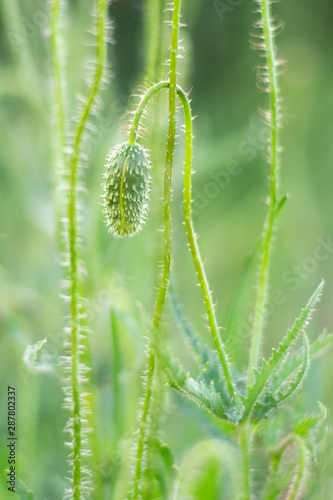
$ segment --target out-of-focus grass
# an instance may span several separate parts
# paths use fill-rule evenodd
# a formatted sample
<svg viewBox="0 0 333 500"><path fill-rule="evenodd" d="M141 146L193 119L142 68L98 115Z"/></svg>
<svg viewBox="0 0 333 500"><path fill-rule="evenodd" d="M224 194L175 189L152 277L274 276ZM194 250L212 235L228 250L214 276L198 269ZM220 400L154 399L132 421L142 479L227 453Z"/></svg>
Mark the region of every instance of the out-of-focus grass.
<svg viewBox="0 0 333 500"><path fill-rule="evenodd" d="M6 438L6 386L11 385L17 388L18 474L36 492L36 498L59 499L64 488L66 468L63 429L66 417L62 408L61 382L57 373L33 375L24 368L22 357L26 346L48 336L48 351L55 356L60 354L64 307L59 295L62 271L59 265L55 200L55 170L52 159L51 94L46 5L39 3L1 1L0 125L1 135L0 162L0 323L1 437ZM183 20L187 23L184 40L187 57L183 62L185 88L192 88L195 135L194 217L207 272L218 306L218 317L223 325L244 261L255 246L261 232L264 217L268 170L261 153L262 126L255 108L265 106L265 97L256 91L254 69L258 55L249 49L249 33L254 19L252 3L243 2L220 19L213 2L196 1L184 2ZM287 60L285 73L281 78L286 124L282 134L283 151L280 193L290 196L280 217L271 275L272 290L280 290L281 303L271 308L266 329L265 354L278 341L321 278L326 278L325 292L310 330L312 340L325 326L332 327L333 252L330 246L326 250L321 241L333 241L332 206L332 108L333 104L331 55L333 40L331 28L332 3L293 2L283 2L276 8L287 26L279 38L280 56ZM144 64L142 3L119 1L110 6L110 15L115 21L113 36L117 44L110 47L109 54L113 77L109 87L103 94L105 127L96 122L99 133L92 141L86 178L89 194L85 197L84 256L87 266L86 294L89 299L88 320L93 333L91 337L102 480L107 488L117 468L114 454L113 397L109 311L111 303L127 317L139 318L135 301L142 301L148 312L152 310L154 276L154 249L150 240L157 237L152 216L144 230L135 239L115 240L107 234L102 220L99 194L105 154L120 138L118 123L127 106L127 97L140 82ZM201 299L190 257L187 251L181 211L183 139L181 135L174 173L173 262L177 289L190 320L204 336ZM131 432L135 429L137 401L141 390L140 376L144 358L142 333L127 319L120 322L120 348L123 366L120 382L123 393L123 420L125 457L130 449ZM179 462L187 450L200 439L216 436L216 430L199 412L170 392L164 425L165 435ZM85 47L90 20L85 3L71 2L68 12L68 103L74 114L76 93L83 90L84 64L92 49ZM314 361L302 394L293 403L302 411L315 412L318 398L328 407L328 423L332 422L333 403L331 395L332 368L329 353L319 361ZM330 433L319 456L306 498L328 499L332 484L333 459L328 451L333 443ZM254 268L247 297L239 312L235 327L242 328L253 304ZM3 444L0 450L1 498L10 498L5 482L7 450ZM17 4L20 12L18 26L9 25L8 12ZM238 364L244 363L248 344L246 340L237 347ZM30 28L18 45L13 44L15 29L25 30ZM226 177L231 161L238 173ZM216 177L227 181L217 186ZM315 249L322 246L319 259ZM126 481L126 466L122 473Z"/></svg>

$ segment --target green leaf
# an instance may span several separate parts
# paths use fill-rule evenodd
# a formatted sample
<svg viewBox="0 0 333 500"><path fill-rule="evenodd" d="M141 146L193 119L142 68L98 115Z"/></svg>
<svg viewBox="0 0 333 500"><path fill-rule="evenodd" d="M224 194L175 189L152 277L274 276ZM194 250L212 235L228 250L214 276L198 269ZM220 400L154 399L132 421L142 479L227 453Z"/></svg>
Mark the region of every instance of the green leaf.
<svg viewBox="0 0 333 500"><path fill-rule="evenodd" d="M288 387L282 390L278 390L286 381L285 376L281 379L279 378L280 372L276 377L279 381L279 383L275 383L271 380L269 383L269 388L259 401L257 401L254 407L252 415L255 419L260 420L266 417L267 413L272 409L276 407L293 394L300 387L309 367L310 358L308 353L309 349L308 339L304 333L303 342L304 346L303 350L302 363L294 379L290 381ZM274 379L274 374L271 378Z"/></svg>
<svg viewBox="0 0 333 500"><path fill-rule="evenodd" d="M284 391L279 390L278 394L277 403L280 403L292 395L300 386L304 378L309 367L310 362L309 351L309 344L308 339L305 333L303 335L303 350L302 363L296 375L295 380L291 381L288 389Z"/></svg>
<svg viewBox="0 0 333 500"><path fill-rule="evenodd" d="M318 401L319 406L320 408L320 412L316 414L309 415L305 415L301 418L298 417L295 421L294 430L295 434L303 436L307 436L325 419L327 415L327 411L323 404Z"/></svg>
<svg viewBox="0 0 333 500"><path fill-rule="evenodd" d="M245 409L243 419L245 420L250 416L255 405L263 391L267 388L268 383L273 375L280 367L289 350L298 337L304 330L310 318L316 303L319 299L323 286L323 281L322 281L311 297L306 307L302 310L298 319L296 319L292 329L288 331L286 335L280 344L277 350L273 349L271 358L268 361L264 360L261 367L260 371L254 369L255 381L248 389L247 397L242 399Z"/></svg>
<svg viewBox="0 0 333 500"><path fill-rule="evenodd" d="M216 390L223 400L225 407L230 406L229 394L224 382L224 377L220 361L215 352L211 351L209 347L203 343L199 336L193 329L183 313L181 305L171 286L170 285L169 293L171 305L175 320L184 334L191 348L198 359L201 366L201 372L198 377L198 382L202 382L209 387L212 381L213 382ZM239 414L236 408L234 415L235 416Z"/></svg>
<svg viewBox="0 0 333 500"><path fill-rule="evenodd" d="M173 388L193 401L199 406L203 408L208 412L220 419L232 423L237 421L237 416L234 415L233 411L228 412L228 408L225 409L221 396L217 393L213 382L209 386L202 381L198 381L194 379L187 373L179 362L171 356L169 349L164 349L162 350L155 346L155 348L157 355L161 362L166 375L168 384Z"/></svg>
<svg viewBox="0 0 333 500"><path fill-rule="evenodd" d="M292 376L295 371L298 370L303 363L303 358L304 348L303 351L301 350L296 354L287 358L280 369L278 374L272 378L271 383L271 392L276 392L285 381ZM315 356L322 354L326 348L330 346L331 343L333 343L333 334L326 334L324 331L310 346L309 351L309 355L310 359Z"/></svg>
<svg viewBox="0 0 333 500"><path fill-rule="evenodd" d="M276 218L280 213L284 205L288 198L288 195L284 195L279 201L276 206L275 213Z"/></svg>
<svg viewBox="0 0 333 500"><path fill-rule="evenodd" d="M216 369L219 375L222 372L220 368L220 364L217 356L210 350L208 346L204 344L197 333L195 333L193 329L184 314L180 303L177 297L173 291L173 287L171 285L169 288L169 296L173 314L176 321L189 343L194 353L199 359L204 368L208 363L210 366L214 365L214 369Z"/></svg>

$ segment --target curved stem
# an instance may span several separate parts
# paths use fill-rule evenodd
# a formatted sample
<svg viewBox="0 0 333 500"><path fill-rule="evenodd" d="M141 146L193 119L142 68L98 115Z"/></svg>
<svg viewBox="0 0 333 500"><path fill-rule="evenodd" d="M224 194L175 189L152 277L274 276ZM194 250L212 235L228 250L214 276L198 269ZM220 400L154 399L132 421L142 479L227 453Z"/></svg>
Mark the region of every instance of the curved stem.
<svg viewBox="0 0 333 500"><path fill-rule="evenodd" d="M254 380L254 371L251 369L257 367L260 349L265 312L268 271L272 245L273 228L275 219L277 188L278 146L278 116L279 112L277 74L275 49L273 39L272 20L270 10L270 4L269 0L261 0L261 17L268 75L270 102L269 106L270 126L270 143L269 147L270 163L270 190L268 203L269 207L263 235L263 247L259 273L258 285L253 327L253 332L249 358L248 373L248 383L251 384Z"/></svg>
<svg viewBox="0 0 333 500"><path fill-rule="evenodd" d="M143 96L135 112L132 122L128 142L133 144L136 140L136 138L140 121L144 110L147 104L160 89L169 87L169 81L162 81L153 85Z"/></svg>
<svg viewBox="0 0 333 500"><path fill-rule="evenodd" d="M227 386L231 399L233 399L235 393L229 364L225 350L219 332L210 290L197 243L192 221L191 202L192 204L191 192L192 156L192 144L193 140L191 111L188 99L185 93L180 89L178 89L178 94L184 110L185 124L185 157L184 180L184 214L185 226L190 248L200 285L207 314L209 325L216 349L218 353L226 380Z"/></svg>
<svg viewBox="0 0 333 500"><path fill-rule="evenodd" d="M201 289L208 318L210 328L213 338L225 375L230 397L233 398L234 394L234 390L230 367L223 344L220 337L212 299L196 239L192 221L191 210L191 188L192 158L193 140L191 111L188 99L183 90L178 86L176 86L176 92L179 98L183 108L185 121L185 158L184 181L184 211L185 225L190 247ZM143 110L151 98L162 88L170 88L169 82L164 81L156 84L148 90L141 100L134 116L130 133L131 141L135 142L137 131ZM158 301L155 310L153 326L158 329L159 323L158 317L160 307ZM162 296L162 282L158 297ZM167 273L167 282L169 275L169 267ZM163 300L163 304L165 295L164 293Z"/></svg>

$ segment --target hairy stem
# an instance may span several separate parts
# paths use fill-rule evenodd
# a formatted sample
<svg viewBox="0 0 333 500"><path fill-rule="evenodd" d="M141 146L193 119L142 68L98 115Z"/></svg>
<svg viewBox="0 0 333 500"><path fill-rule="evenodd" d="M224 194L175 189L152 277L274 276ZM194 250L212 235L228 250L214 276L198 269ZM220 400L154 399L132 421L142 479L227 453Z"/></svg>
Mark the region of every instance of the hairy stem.
<svg viewBox="0 0 333 500"><path fill-rule="evenodd" d="M69 256L69 279L70 285L69 289L70 311L70 366L71 370L72 426L72 500L80 500L84 489L82 485L82 416L80 354L80 315L79 292L79 256L78 233L77 196L78 172L82 139L89 115L101 83L105 61L106 48L104 40L107 14L107 0L98 0L97 11L97 55L96 68L92 85L89 91L88 96L78 123L75 135L72 154L69 160L69 182L67 194L67 224L66 229L67 233ZM60 1L55 0L52 7L52 35L51 39L54 67L57 116L59 139L64 156L65 133L64 126L64 114L62 90L62 78L57 36Z"/></svg>
<svg viewBox="0 0 333 500"><path fill-rule="evenodd" d="M231 400L234 396L234 390L231 372L225 349L220 336L210 290L197 243L192 220L191 202L192 204L191 191L192 159L193 140L192 125L192 117L189 102L187 96L179 89L178 94L184 110L185 124L185 139L186 143L185 148L184 186L184 213L185 227L193 260L199 281L207 314L208 321L209 325L216 349L218 353L225 376L226 382Z"/></svg>
<svg viewBox="0 0 333 500"><path fill-rule="evenodd" d="M155 362L155 356L151 347L149 347L149 351L145 383L145 390L138 432L138 437L136 455L132 489L131 498L132 500L136 500L140 498L141 479L143 475L144 462L147 428L150 411L153 389Z"/></svg>
<svg viewBox="0 0 333 500"><path fill-rule="evenodd" d="M155 305L153 320L153 324L156 329L159 327L169 281L171 254L171 194L172 168L173 164L176 130L176 110L177 88L177 58L179 35L180 14L181 0L174 0L173 8L172 23L170 58L169 89L169 115L168 134L166 148L166 157L164 175L164 253L162 277Z"/></svg>
<svg viewBox="0 0 333 500"><path fill-rule="evenodd" d="M257 367L261 343L262 333L265 315L266 295L269 265L272 247L273 228L275 219L277 191L278 141L278 126L279 106L277 76L277 64L273 36L272 20L269 0L261 0L261 21L263 33L264 47L267 64L267 70L269 97L269 112L270 134L269 154L270 172L270 185L268 205L268 212L263 235L263 247L260 266L256 302L254 315L253 332L249 358L248 373L248 380L249 384L253 383L254 375L252 368Z"/></svg>
<svg viewBox="0 0 333 500"><path fill-rule="evenodd" d="M137 134L141 118L142 118L142 114L145 108L149 102L158 91L163 88L169 88L169 81L162 81L152 86L146 93L145 93L141 99L135 112L134 117L132 121L130 132L128 140L129 143L135 143Z"/></svg>
<svg viewBox="0 0 333 500"><path fill-rule="evenodd" d="M184 209L185 225L191 251L198 277L206 309L209 324L215 345L221 361L230 395L232 399L234 395L234 390L230 367L218 330L217 322L210 292L201 257L197 244L191 216L191 186L192 160L193 140L191 111L188 99L183 90L177 86L175 91L181 102L184 111L185 123L185 140L186 144L185 149L184 190ZM150 88L142 98L139 104L134 117L130 133L130 141L134 142L139 124L144 108L152 97L163 88L170 88L170 83L166 81L162 81ZM154 327L158 328L159 323L154 322Z"/></svg>
<svg viewBox="0 0 333 500"><path fill-rule="evenodd" d="M164 195L163 199L164 203L163 219L164 227L164 244L163 267L161 280L155 303L153 317L153 326L155 330L159 330L164 306L166 293L169 282L171 255L171 194L172 168L173 164L176 130L176 110L177 88L177 60L179 32L181 0L174 0L173 6L170 57L169 88L169 111L168 134L166 148L166 156L164 174ZM142 459L147 436L147 429L146 425L152 402L152 390L154 381L155 357L152 347L148 346L148 364L146 389L142 414L140 422L137 453L136 458L136 464L133 481L133 492L132 499L137 500L143 471ZM137 125L133 125L128 142L135 140Z"/></svg>

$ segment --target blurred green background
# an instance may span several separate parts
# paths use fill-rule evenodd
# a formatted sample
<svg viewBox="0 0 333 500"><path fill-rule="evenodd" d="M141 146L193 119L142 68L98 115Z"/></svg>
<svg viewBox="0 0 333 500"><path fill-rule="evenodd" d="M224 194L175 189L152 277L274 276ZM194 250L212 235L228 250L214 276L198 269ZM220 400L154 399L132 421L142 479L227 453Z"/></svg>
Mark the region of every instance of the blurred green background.
<svg viewBox="0 0 333 500"><path fill-rule="evenodd" d="M0 302L1 401L0 497L12 498L6 488L6 386L17 387L18 473L35 493L37 499L59 500L65 487L67 470L63 429L68 415L61 408L63 396L59 372L34 374L22 362L25 347L47 337L47 355L54 360L62 353L61 336L66 308L59 297L63 272L59 264L57 169L54 161L56 144L52 118L52 87L48 5L40 1L0 0ZM195 133L193 195L194 221L221 325L226 325L230 317L229 310L244 264L260 237L264 221L268 170L262 154L265 132L256 109L267 107L267 96L256 91L255 67L259 60L257 52L250 49L249 39L256 16L254 2L183 0L183 21L188 26L182 30L184 58L180 60L181 85L191 92ZM83 255L87 270L85 293L91 338L94 391L97 406L96 423L100 452L100 476L107 499L113 478L121 477L114 498L123 498L128 472L126 458L130 454L144 363L144 336L139 325L138 300L151 313L153 307L159 216L159 186L154 186L148 223L136 238L114 240L105 230L100 203L102 172L107 151L122 138L121 117L135 100L127 100L144 78L147 55L145 3L138 0L119 0L109 5L113 44L109 45L110 82L102 93L103 108L99 118L92 118L96 129L88 146L89 158L84 180L90 193L84 196ZM332 329L333 265L332 181L333 131L332 1L297 0L278 4L273 8L286 25L278 38L279 56L287 61L280 81L283 98L284 118L279 192L290 196L278 222L270 283L273 296L266 325L265 356L276 345L323 276L326 289L308 331L312 340L325 328ZM203 307L182 224L182 192L183 136L179 125L179 138L174 170L173 269L176 289L192 325L210 342L202 317ZM69 118L75 117L77 93L85 93L86 62L92 60L90 2L71 1L66 14L67 98ZM164 440L169 443L179 465L187 451L202 439L219 436L218 428L197 410L168 390L162 428ZM314 361L303 389L293 402L300 412L316 412L318 399L328 408L328 427L332 425L332 350ZM332 433L329 429L303 498L325 500L332 499L333 477ZM243 340L236 344L235 355L239 367L245 365L248 346L247 325L254 301L257 262L248 277L246 294L233 320L233 333ZM119 380L122 392L122 435L117 434L114 427L113 354L110 326L110 305L119 312L118 327L122 373ZM176 353L191 367L185 343L174 334L168 320L165 330ZM160 114L154 128L162 133L165 129L165 101L159 101ZM167 51L169 28L165 23L162 45ZM215 489L201 498L222 498ZM156 157L164 157L163 141ZM169 21L170 13L165 12L161 19ZM150 147L148 134L144 143Z"/></svg>

